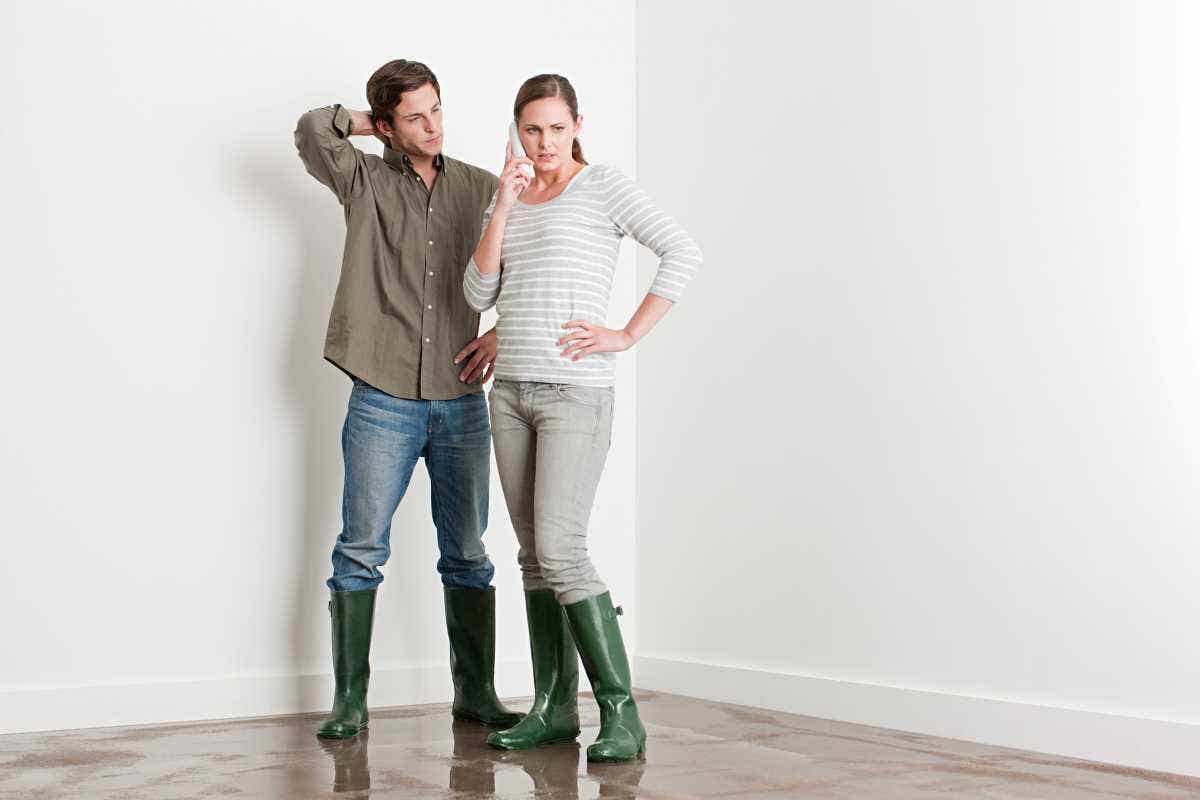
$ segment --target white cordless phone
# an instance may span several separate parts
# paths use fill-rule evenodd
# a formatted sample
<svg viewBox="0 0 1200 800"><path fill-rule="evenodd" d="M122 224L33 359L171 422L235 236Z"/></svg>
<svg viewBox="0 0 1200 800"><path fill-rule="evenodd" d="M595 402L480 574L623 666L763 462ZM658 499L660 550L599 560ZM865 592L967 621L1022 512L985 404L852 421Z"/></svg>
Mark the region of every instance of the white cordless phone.
<svg viewBox="0 0 1200 800"><path fill-rule="evenodd" d="M527 156L520 139L516 123L512 122L509 129L510 143L514 157L521 158L526 158ZM531 179L534 175L534 171L531 165L522 163L518 166L521 172Z"/></svg>

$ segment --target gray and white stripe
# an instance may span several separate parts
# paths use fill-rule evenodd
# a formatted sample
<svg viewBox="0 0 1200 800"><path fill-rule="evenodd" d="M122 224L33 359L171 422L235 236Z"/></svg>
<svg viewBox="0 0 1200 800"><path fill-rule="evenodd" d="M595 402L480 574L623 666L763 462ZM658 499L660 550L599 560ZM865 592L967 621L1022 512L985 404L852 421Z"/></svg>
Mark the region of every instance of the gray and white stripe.
<svg viewBox="0 0 1200 800"><path fill-rule="evenodd" d="M464 274L464 294L470 307L481 312L496 305L498 343L495 376L506 380L551 382L591 386L610 386L615 384L615 353L592 354L574 362L562 356L557 341L566 331L561 325L576 318L606 326L615 267L622 238L627 235L653 251L661 259L649 292L677 302L702 262L701 250L684 229L658 208L636 184L617 169L607 165L586 165L559 195L543 204L529 205L517 201L509 215L502 244L500 272L483 276L472 258ZM495 195L484 216L483 229L489 224L496 200Z"/></svg>

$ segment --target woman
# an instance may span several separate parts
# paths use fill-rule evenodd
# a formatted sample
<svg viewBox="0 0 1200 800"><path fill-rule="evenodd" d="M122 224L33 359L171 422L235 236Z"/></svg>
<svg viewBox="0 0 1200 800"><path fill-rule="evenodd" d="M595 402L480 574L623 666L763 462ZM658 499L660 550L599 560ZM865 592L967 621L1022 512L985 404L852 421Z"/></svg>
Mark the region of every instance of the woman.
<svg viewBox="0 0 1200 800"><path fill-rule="evenodd" d="M601 711L601 733L588 750L588 761L623 761L644 755L646 735L631 692L628 662L609 593L587 555L587 523L610 443L614 399L615 353L628 349L650 331L678 298L702 261L699 249L683 229L655 207L641 190L615 168L585 162L578 136L582 128L575 91L565 77L549 74L532 77L520 87L513 115L527 157L514 157L510 144L498 190L485 214L482 236L464 275L464 295L478 312L496 305L498 346L490 404L495 455L507 506L518 538L535 680L534 706L514 727L491 734L488 743L505 749L522 749L578 737L577 663L571 643L573 636ZM619 245L626 234L651 249L662 259L648 294L623 330L605 327ZM532 179L519 169L526 164L533 167Z"/></svg>

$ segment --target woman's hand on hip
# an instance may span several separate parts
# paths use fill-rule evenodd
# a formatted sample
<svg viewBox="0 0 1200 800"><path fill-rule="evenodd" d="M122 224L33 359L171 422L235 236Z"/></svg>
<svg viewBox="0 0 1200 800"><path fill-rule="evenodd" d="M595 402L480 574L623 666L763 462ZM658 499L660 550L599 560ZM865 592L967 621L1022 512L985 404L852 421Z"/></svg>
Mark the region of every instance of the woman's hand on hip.
<svg viewBox="0 0 1200 800"><path fill-rule="evenodd" d="M593 353L618 352L629 349L634 343L633 337L625 331L611 329L582 320L573 320L566 323L561 327L575 330L559 339L557 343L560 347L566 343L571 343L562 353L562 357L569 357L573 362Z"/></svg>

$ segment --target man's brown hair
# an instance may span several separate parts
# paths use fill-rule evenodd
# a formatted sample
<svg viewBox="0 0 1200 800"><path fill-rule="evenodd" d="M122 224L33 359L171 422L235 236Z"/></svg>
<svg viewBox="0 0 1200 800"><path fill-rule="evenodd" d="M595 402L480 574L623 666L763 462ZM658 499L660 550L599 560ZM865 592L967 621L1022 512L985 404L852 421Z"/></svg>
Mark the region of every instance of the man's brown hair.
<svg viewBox="0 0 1200 800"><path fill-rule="evenodd" d="M440 86L434 73L423 63L401 59L397 59L386 63L375 71L367 82L366 93L371 112L372 121L385 120L390 126L394 126L392 114L403 93L414 91L427 84L431 83L440 101Z"/></svg>

